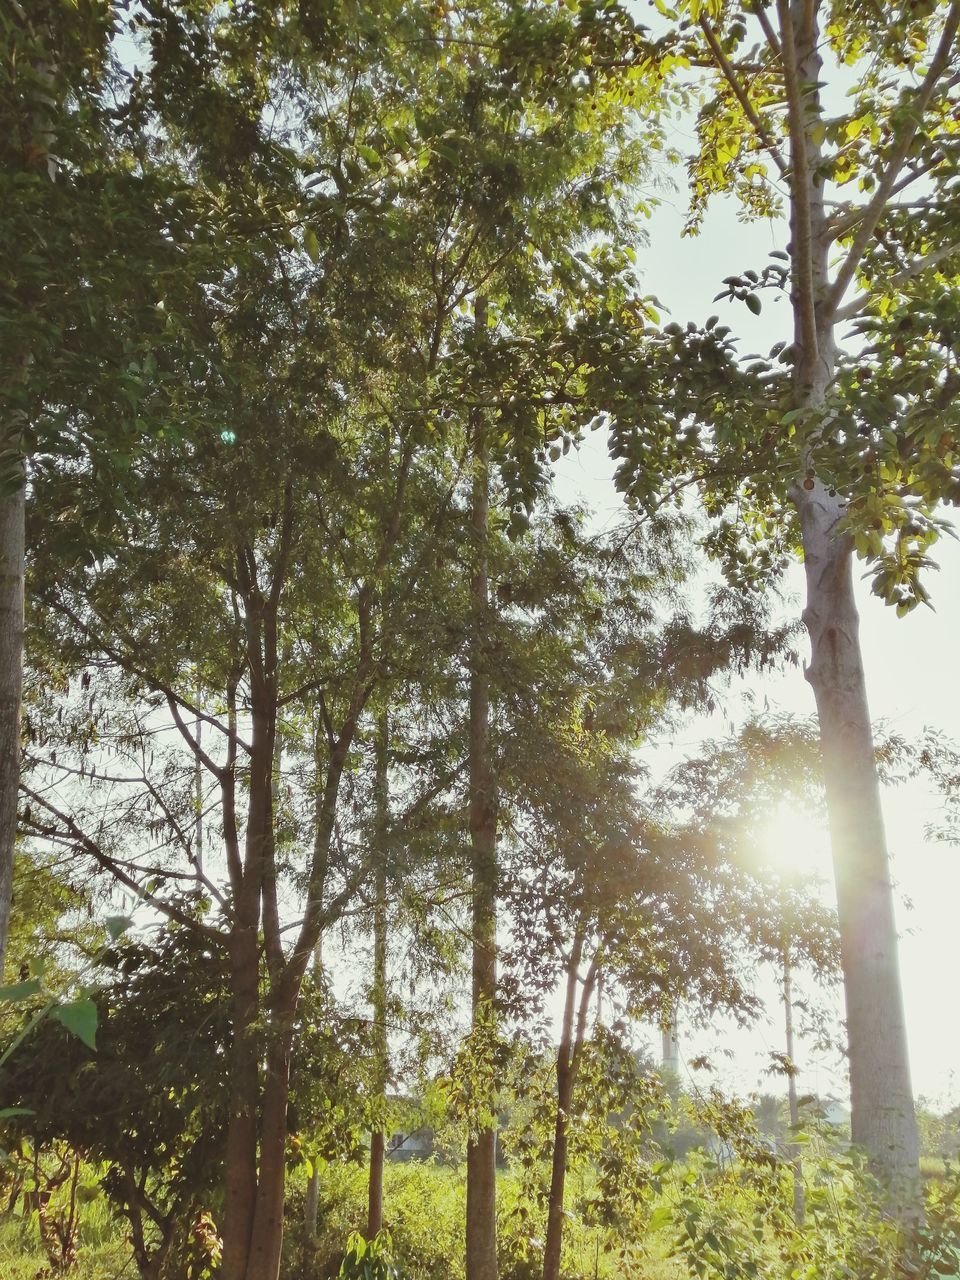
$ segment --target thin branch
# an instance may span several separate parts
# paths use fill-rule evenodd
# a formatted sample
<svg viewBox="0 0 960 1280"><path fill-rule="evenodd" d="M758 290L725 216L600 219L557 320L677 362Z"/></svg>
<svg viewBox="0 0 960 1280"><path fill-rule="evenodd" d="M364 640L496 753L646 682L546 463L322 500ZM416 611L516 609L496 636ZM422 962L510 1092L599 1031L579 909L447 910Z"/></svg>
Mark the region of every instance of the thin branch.
<svg viewBox="0 0 960 1280"><path fill-rule="evenodd" d="M867 206L858 231L838 273L828 300L828 309L835 311L853 279L860 262L898 180L903 165L937 85L947 66L960 23L960 0L953 0L947 16L938 46L925 77L912 102L906 125L887 162L885 171L877 186L876 193Z"/></svg>
<svg viewBox="0 0 960 1280"><path fill-rule="evenodd" d="M782 60L782 48L771 23L764 8L758 5L754 12L767 40L769 46L776 58Z"/></svg>
<svg viewBox="0 0 960 1280"><path fill-rule="evenodd" d="M910 263L885 281L884 287L896 287L914 278L926 270L935 266L946 259L960 252L960 242L954 242ZM868 296L863 296L852 301L835 313L835 320L840 324L855 317L866 308L870 300Z"/></svg>
<svg viewBox="0 0 960 1280"><path fill-rule="evenodd" d="M172 920L219 943L223 941L223 935L221 931L198 920L144 889L135 878L126 872L118 861L108 854L76 824L74 820L25 784L21 783L20 791L63 826L62 832L53 828L48 831L39 824L35 824L40 833L71 840L82 848L102 869L107 871L128 888L140 899Z"/></svg>
<svg viewBox="0 0 960 1280"><path fill-rule="evenodd" d="M788 175L788 165L780 153L772 136L750 100L745 87L724 52L715 33L706 17L701 15L699 22L719 68L745 113L762 145L772 157L782 177Z"/></svg>

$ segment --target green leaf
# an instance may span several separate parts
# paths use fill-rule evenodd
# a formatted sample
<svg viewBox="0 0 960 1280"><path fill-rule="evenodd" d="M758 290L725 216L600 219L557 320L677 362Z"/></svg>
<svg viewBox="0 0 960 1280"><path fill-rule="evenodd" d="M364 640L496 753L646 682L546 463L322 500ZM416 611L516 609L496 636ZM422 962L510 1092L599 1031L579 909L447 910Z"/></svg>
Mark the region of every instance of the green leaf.
<svg viewBox="0 0 960 1280"><path fill-rule="evenodd" d="M762 307L760 299L754 292L746 296L745 301L748 309L755 315L760 315Z"/></svg>
<svg viewBox="0 0 960 1280"><path fill-rule="evenodd" d="M59 1021L85 1044L92 1049L96 1048L95 1039L98 1019L97 1008L93 1001L86 999L82 999L55 1006L51 1012L52 1016Z"/></svg>
<svg viewBox="0 0 960 1280"><path fill-rule="evenodd" d="M304 248L313 263L317 263L319 259L319 242L315 231L312 226L307 225L304 229L303 236Z"/></svg>
<svg viewBox="0 0 960 1280"><path fill-rule="evenodd" d="M118 915L107 917L105 921L105 927L112 942L115 941L132 927L132 919L126 916Z"/></svg>
<svg viewBox="0 0 960 1280"><path fill-rule="evenodd" d="M35 978L6 986L0 987L0 1001L17 1002L27 999L39 993L41 988L40 979Z"/></svg>

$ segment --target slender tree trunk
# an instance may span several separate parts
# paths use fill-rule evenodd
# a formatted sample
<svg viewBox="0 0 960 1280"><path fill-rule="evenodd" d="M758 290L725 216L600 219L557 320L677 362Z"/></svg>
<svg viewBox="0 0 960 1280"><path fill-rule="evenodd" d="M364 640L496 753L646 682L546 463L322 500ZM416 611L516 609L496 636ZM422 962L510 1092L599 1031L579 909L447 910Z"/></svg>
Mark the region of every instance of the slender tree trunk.
<svg viewBox="0 0 960 1280"><path fill-rule="evenodd" d="M782 970L785 1026L785 1045L788 1068L788 1101L791 1132L790 1152L793 1171L794 1219L799 1227L803 1224L805 1213L805 1196L801 1155L796 1136L799 1126L799 1110L796 1079L796 1067L792 988L792 972L789 937L785 937L783 949L783 965Z"/></svg>
<svg viewBox="0 0 960 1280"><path fill-rule="evenodd" d="M567 1165L568 1129L573 1086L572 1069L573 1045L573 1029L579 969L583 942L582 935L578 932L567 967L565 998L556 1066L557 1092L557 1109L552 1157L551 1180L548 1203L548 1215L543 1264L543 1280L558 1280L561 1260L564 1194Z"/></svg>
<svg viewBox="0 0 960 1280"><path fill-rule="evenodd" d="M470 584L472 624L469 658L469 825L472 861L472 1019L474 1029L492 1035L497 989L496 926L497 864L497 789L490 744L490 703L487 642L489 615L488 580L488 533L490 472L489 447L481 412L474 415L474 457L471 519L474 563ZM475 1132L468 1145L466 1204L466 1280L497 1280L496 1207L496 1126L492 1121ZM476 299L477 330L484 332L486 324L486 299ZM492 1116L494 1101L492 1097L480 1100Z"/></svg>
<svg viewBox="0 0 960 1280"><path fill-rule="evenodd" d="M901 989L893 894L859 637L859 618L855 603L851 542L836 532L843 505L815 476L815 455L794 492L800 517L807 593L804 620L811 641L811 660L805 672L814 690L818 712L835 873L847 1020L853 1141L865 1149L876 1173L892 1183L906 1183L917 1177L918 1145ZM833 238L822 190L823 174L818 128L824 116L817 87L822 78L816 5L778 0L791 122L791 227L795 342L799 355L795 375L795 404L801 408L822 406L835 375L835 322L829 305L829 260Z"/></svg>
<svg viewBox="0 0 960 1280"><path fill-rule="evenodd" d="M265 885L273 848L273 777L276 716L275 684L262 676L259 619L247 599L249 650L252 690L252 733L247 814L242 875L234 901L235 922L231 939L231 968L233 999L233 1021L231 1051L231 1110L228 1124L225 1181L223 1280L251 1280L252 1248L257 1242L259 1259L264 1257L265 1220L271 1208L262 1185L275 1157L269 1146L277 1120L278 1075L276 1013L267 1052L267 1075L262 1091L259 1072L262 1049L259 934L262 917L266 942L280 946L275 928L271 935ZM286 1092L283 1085L282 1111L285 1137ZM281 1015L287 1011L281 1003L273 1005ZM272 1107L269 1126L267 1119L268 1097ZM260 1140L260 1167L258 1176L258 1136Z"/></svg>
<svg viewBox="0 0 960 1280"><path fill-rule="evenodd" d="M374 968L372 989L374 1081L377 1106L377 1123L371 1135L368 1198L367 1239L373 1239L383 1226L383 1179L386 1135L384 1128L387 1083L389 1072L387 1026L387 844L389 817L388 764L389 720L385 709L377 718L375 745L375 827L376 861L374 927Z"/></svg>
<svg viewBox="0 0 960 1280"><path fill-rule="evenodd" d="M314 777L315 799L313 861L322 863L324 858L323 845L323 825L321 821L321 811L325 777L323 728L319 716L314 726ZM306 1244L313 1245L317 1236L319 1201L319 1172L315 1164L308 1179L304 1205L304 1236ZM311 965L314 980L319 984L323 978L323 934L322 929L314 947ZM318 894L322 906L326 878L325 874L319 879Z"/></svg>
<svg viewBox="0 0 960 1280"><path fill-rule="evenodd" d="M10 917L13 867L17 828L17 810L20 764L20 728L23 652L25 517L25 492L22 483L14 492L0 496L0 981L2 977ZM12 443L19 449L19 432Z"/></svg>
<svg viewBox="0 0 960 1280"><path fill-rule="evenodd" d="M232 995L232 1039L230 1057L230 1110L227 1127L225 1159L225 1183L222 1272L224 1280L245 1280L257 1192L257 1147L259 1102L258 1039L255 1028L259 1010L259 961L256 928L234 930L230 948Z"/></svg>
<svg viewBox="0 0 960 1280"><path fill-rule="evenodd" d="M304 1219L303 1226L305 1243L310 1246L315 1242L317 1235L319 1203L319 1172L315 1164L307 1180L304 1204Z"/></svg>

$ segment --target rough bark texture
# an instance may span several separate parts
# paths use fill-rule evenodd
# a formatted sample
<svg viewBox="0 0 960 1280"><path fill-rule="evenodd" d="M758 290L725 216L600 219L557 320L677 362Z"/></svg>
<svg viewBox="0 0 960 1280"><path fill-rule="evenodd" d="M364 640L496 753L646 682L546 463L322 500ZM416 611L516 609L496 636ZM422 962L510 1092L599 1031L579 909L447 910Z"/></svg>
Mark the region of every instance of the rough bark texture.
<svg viewBox="0 0 960 1280"><path fill-rule="evenodd" d="M15 493L0 497L0 975L2 975L10 917L13 863L16 839L20 756L20 720L23 650L25 492L22 485Z"/></svg>
<svg viewBox="0 0 960 1280"><path fill-rule="evenodd" d="M851 544L836 533L843 506L815 477L816 459L813 455L795 493L801 524L806 586L804 621L810 637L811 659L806 674L814 690L818 712L836 882L847 1022L853 1141L865 1149L876 1172L889 1182L902 1183L917 1176L918 1146L901 990L893 896L859 637L859 619L855 603ZM815 125L824 118L817 85L823 80L816 5L778 0L790 117L792 284L795 342L799 357L795 371L795 405L814 408L824 403L836 371L835 317L830 296L829 258L834 241L822 190L822 159Z"/></svg>
<svg viewBox="0 0 960 1280"><path fill-rule="evenodd" d="M245 1280L277 1280L280 1267L284 1220L283 1216L290 1061L293 1036L293 1017L296 999L294 994L283 999L287 1007L277 1011L271 1022L271 1040L268 1048L266 1077L263 1086L260 1134L260 1157L255 1208Z"/></svg>
<svg viewBox="0 0 960 1280"><path fill-rule="evenodd" d="M475 556L471 582L472 639L470 649L469 764L469 824L472 864L472 1016L475 1029L493 1017L496 995L497 790L490 745L490 701L486 634L489 608L487 563L490 463L483 424L478 413L475 422L474 469L471 520ZM481 1129L468 1144L466 1203L466 1280L497 1280L496 1214L496 1130L492 1124ZM477 325L482 333L486 324L486 306L477 299ZM492 1111L492 1099L486 1101Z"/></svg>

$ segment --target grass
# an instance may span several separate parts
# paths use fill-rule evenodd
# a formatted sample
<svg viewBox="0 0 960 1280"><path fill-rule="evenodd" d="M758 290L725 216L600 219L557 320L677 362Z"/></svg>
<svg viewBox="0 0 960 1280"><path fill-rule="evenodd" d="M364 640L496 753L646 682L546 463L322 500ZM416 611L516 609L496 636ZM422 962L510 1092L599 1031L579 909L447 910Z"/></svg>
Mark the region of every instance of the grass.
<svg viewBox="0 0 960 1280"><path fill-rule="evenodd" d="M106 1205L98 1201L93 1201L82 1209L77 1264L67 1273L71 1280L136 1280L137 1271L121 1226L110 1214ZM37 1280L38 1275L47 1274L48 1262L40 1238L35 1218L0 1218L0 1276L5 1280ZM89 1230L84 1230L89 1217Z"/></svg>

